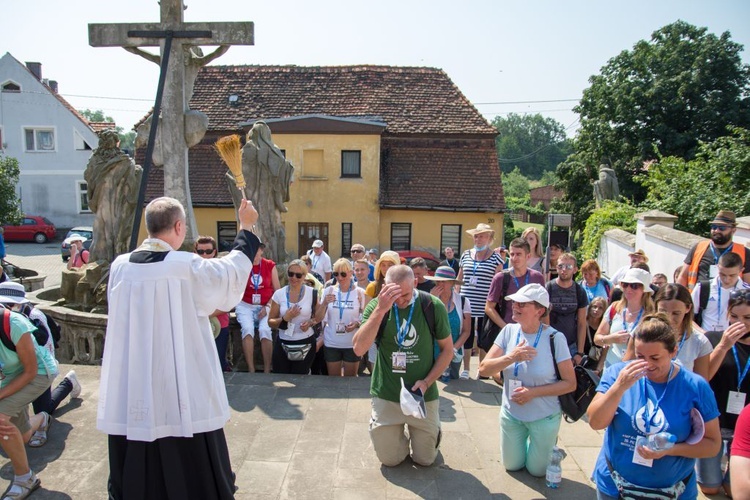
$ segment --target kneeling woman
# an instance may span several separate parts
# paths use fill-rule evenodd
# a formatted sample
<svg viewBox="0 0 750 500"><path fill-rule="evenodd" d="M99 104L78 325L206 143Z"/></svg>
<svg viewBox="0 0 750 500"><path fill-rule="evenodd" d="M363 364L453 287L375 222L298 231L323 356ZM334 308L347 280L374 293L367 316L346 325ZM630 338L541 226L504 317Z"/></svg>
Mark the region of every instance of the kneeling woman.
<svg viewBox="0 0 750 500"><path fill-rule="evenodd" d="M31 333L35 328L23 315L8 311L0 304L0 321L5 321L4 315L8 315L9 335L14 349L9 349L5 342L0 342L0 368L3 378L0 390L0 445L10 460L15 476L3 498L25 498L40 485L40 481L30 469L24 445L37 430L48 431L51 417L44 412L28 417L28 405L48 389L57 373L57 364L49 351L37 344Z"/></svg>
<svg viewBox="0 0 750 500"><path fill-rule="evenodd" d="M594 430L607 429L593 475L599 499L616 499L621 492L631 492L634 498L650 498L648 494L672 495L665 498L697 498L696 478L693 471L697 458L714 456L722 445L718 420L719 413L709 385L704 378L683 368L674 361L678 350L677 339L666 316L659 314L646 316L635 334L635 361L616 363L605 370L595 396L588 410L589 423ZM657 451L645 446L636 446L636 438L666 431L676 437L676 444L669 449ZM705 432L702 436L693 426L696 411L705 423Z"/></svg>
<svg viewBox="0 0 750 500"><path fill-rule="evenodd" d="M545 288L537 284L528 284L514 294L507 296L505 300L512 300L512 318L516 323L505 325L487 355L480 364L479 373L484 376L493 376L503 370L504 386L500 416L502 461L507 471L516 471L525 467L530 474L539 477L544 476L549 455L557 440L561 419L561 409L557 396L573 391L577 385L565 335L541 322L549 307L549 295ZM553 363L557 364L562 380L557 379ZM552 357L551 338L554 342L556 358Z"/></svg>
<svg viewBox="0 0 750 500"><path fill-rule="evenodd" d="M272 369L274 373L299 374L308 374L316 353L316 340L313 328L315 313L319 306L315 289L304 284L304 280L308 272L307 266L301 260L295 259L289 265L287 271L289 284L273 293L270 303L269 326L279 329L279 335L273 346Z"/></svg>

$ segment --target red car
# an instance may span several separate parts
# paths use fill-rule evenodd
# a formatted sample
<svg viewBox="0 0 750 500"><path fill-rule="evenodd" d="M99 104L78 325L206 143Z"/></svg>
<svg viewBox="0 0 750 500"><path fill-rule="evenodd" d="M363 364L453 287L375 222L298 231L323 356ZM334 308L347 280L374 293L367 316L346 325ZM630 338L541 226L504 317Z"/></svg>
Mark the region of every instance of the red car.
<svg viewBox="0 0 750 500"><path fill-rule="evenodd" d="M440 260L433 255L428 252L412 250L406 251L397 251L400 257L406 260L406 264L409 265L412 259L416 257L422 257L426 262L428 269L428 275L433 276L437 267L439 267Z"/></svg>
<svg viewBox="0 0 750 500"><path fill-rule="evenodd" d="M40 216L36 216L24 215L21 224L16 226L3 225L4 233L3 237L5 241L33 241L41 244L46 242L55 238L56 234L56 228L52 222L45 218Z"/></svg>

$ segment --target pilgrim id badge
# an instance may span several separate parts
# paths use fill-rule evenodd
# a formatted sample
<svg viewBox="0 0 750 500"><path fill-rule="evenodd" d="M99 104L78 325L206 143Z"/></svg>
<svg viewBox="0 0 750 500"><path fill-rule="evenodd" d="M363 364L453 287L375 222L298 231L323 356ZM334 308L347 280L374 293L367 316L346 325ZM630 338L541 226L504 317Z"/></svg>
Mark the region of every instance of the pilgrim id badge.
<svg viewBox="0 0 750 500"><path fill-rule="evenodd" d="M510 379L509 378L508 383L509 396L512 395L516 388L518 388L522 387L522 383L520 380L516 379Z"/></svg>
<svg viewBox="0 0 750 500"><path fill-rule="evenodd" d="M727 412L733 414L739 415L745 406L746 394L741 392L734 391L730 391L727 404Z"/></svg>
<svg viewBox="0 0 750 500"><path fill-rule="evenodd" d="M651 468L653 464L653 459L647 459L643 457L639 454L637 448L637 444L633 451L633 455L632 462L635 464Z"/></svg>
<svg viewBox="0 0 750 500"><path fill-rule="evenodd" d="M260 305L261 303L261 295L256 293L252 294L252 304L255 305Z"/></svg>
<svg viewBox="0 0 750 500"><path fill-rule="evenodd" d="M478 282L478 278L475 276L471 276L469 281L469 285L472 286L476 286Z"/></svg>
<svg viewBox="0 0 750 500"><path fill-rule="evenodd" d="M406 353L402 352L394 352L392 355L392 373L406 373Z"/></svg>
<svg viewBox="0 0 750 500"><path fill-rule="evenodd" d="M336 325L336 330L335 330L337 334L346 334L345 325L343 322L337 322Z"/></svg>

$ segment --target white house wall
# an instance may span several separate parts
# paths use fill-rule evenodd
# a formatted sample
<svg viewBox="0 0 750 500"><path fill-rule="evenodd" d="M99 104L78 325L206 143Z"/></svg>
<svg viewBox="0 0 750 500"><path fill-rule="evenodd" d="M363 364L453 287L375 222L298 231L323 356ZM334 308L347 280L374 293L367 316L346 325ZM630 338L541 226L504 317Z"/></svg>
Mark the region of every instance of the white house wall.
<svg viewBox="0 0 750 500"><path fill-rule="evenodd" d="M21 92L0 92L0 126L2 130L3 154L18 159L21 173L17 190L22 202L22 208L25 214L45 216L59 227L70 227L78 225L92 225L94 215L81 212L76 182L83 181L83 173L92 150L75 150L75 130L92 149L97 147L98 139L95 133L62 103L17 60L7 53L0 60L0 86L10 80L21 86ZM28 126L54 129L55 151L26 152L24 130Z"/></svg>

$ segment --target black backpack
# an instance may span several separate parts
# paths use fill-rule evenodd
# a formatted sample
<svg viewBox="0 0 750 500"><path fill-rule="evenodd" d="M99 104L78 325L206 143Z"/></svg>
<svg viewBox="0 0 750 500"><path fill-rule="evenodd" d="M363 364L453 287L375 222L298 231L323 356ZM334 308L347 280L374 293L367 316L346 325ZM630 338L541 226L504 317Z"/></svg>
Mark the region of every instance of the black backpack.
<svg viewBox="0 0 750 500"><path fill-rule="evenodd" d="M3 317L0 335L0 340L5 347L11 351L16 352L16 347L12 340L11 335L10 317L11 311L7 309L3 309ZM47 342L49 338L49 333L39 319L35 321L31 320L34 325L34 328L31 332L39 346L44 346Z"/></svg>
<svg viewBox="0 0 750 500"><path fill-rule="evenodd" d="M431 335L435 340L435 312L433 303L430 294L424 291L418 290L418 296L421 307ZM389 313L382 318L375 341L376 345L379 345L388 321L393 311L389 311Z"/></svg>

